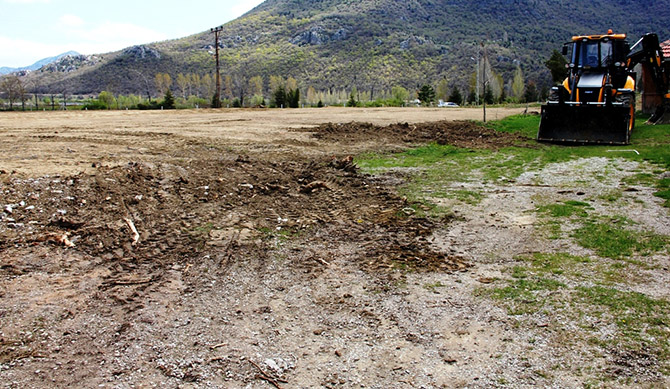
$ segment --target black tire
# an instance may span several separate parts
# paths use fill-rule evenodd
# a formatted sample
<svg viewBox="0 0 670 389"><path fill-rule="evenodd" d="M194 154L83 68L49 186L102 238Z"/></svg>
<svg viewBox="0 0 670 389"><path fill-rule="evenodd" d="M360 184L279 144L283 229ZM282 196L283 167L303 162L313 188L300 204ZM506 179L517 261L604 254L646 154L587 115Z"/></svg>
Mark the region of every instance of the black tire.
<svg viewBox="0 0 670 389"><path fill-rule="evenodd" d="M628 129L628 138L631 132L635 125L635 93L626 93L624 94L620 94L616 96L616 101L625 105L623 106L629 107L630 111L630 117L627 129Z"/></svg>
<svg viewBox="0 0 670 389"><path fill-rule="evenodd" d="M548 101L553 102L559 102L560 98L559 93L560 93L558 89L551 88L550 91L548 98Z"/></svg>

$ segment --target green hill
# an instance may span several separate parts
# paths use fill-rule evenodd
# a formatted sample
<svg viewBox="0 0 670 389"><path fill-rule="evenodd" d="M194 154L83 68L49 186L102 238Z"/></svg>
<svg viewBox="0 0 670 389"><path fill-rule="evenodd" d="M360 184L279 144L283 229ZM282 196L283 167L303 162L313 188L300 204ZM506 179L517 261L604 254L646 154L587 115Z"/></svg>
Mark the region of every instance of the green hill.
<svg viewBox="0 0 670 389"><path fill-rule="evenodd" d="M574 0L319 0L267 0L249 13L223 26L220 39L222 75L228 77L224 92L230 95L245 97L250 95L249 79L260 75L263 80L263 93L269 98L269 76L294 77L303 91L311 87L316 91L350 89L376 94L397 85L414 90L418 85L446 79L449 85L468 91L483 42L491 68L508 87L518 64L527 78L542 86L550 84L550 75L543 65L553 49L557 49L574 34L604 33L608 29L629 34L631 43L646 32L657 32L662 39L670 38L670 0L595 0L590 2ZM90 57L68 57L68 66L55 64L32 74L38 89L44 93L62 89L71 94L92 94L104 90L126 94L157 95L154 79L156 73L168 73L175 82L179 73L197 75L201 82L206 77L213 81L214 63L214 36L207 31L181 39L137 46L122 51ZM213 88L200 85L198 94L207 95ZM176 82L172 90L180 89Z"/></svg>

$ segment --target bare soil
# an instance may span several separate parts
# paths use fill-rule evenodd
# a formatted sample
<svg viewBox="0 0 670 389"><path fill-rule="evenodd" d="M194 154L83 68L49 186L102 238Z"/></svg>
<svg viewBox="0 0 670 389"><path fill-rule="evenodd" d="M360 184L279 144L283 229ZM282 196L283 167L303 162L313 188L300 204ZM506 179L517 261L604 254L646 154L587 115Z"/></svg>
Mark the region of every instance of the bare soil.
<svg viewBox="0 0 670 389"><path fill-rule="evenodd" d="M556 195L553 183L532 189L523 179L511 188L485 187L487 198L480 206L457 206L458 218L429 219L415 216L417 206L396 194L397 176L370 176L361 173L350 157L366 151L395 150L430 141L474 148L499 148L519 143L517 135L495 133L463 119L478 119L482 111L463 109L327 109L319 110L203 110L164 112L49 112L0 114L0 137L4 152L0 157L0 381L4 387L109 387L338 388L361 387L385 388L578 386L584 382L574 367L596 358L606 366L624 368L630 362L608 356L593 357L588 348L566 351L559 340L568 334L539 322L537 331L518 325L504 310L472 293L502 271L517 254L537 250L536 220L527 214L535 195ZM643 384L669 384L652 368L642 369L642 362L633 366ZM498 118L522 111L499 109L488 114ZM670 228L664 218L653 218L661 233ZM643 191L634 194L648 202L651 194ZM655 207L636 212L658 212Z"/></svg>

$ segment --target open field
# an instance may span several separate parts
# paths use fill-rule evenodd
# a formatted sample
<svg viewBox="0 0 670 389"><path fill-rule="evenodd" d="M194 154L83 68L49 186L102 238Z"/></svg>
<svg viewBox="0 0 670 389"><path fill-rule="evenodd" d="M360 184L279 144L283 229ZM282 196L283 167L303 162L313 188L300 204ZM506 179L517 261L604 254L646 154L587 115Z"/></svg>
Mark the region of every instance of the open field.
<svg viewBox="0 0 670 389"><path fill-rule="evenodd" d="M669 199L670 126L639 126L630 148L542 146L527 138L537 128L538 116L512 116L487 128L470 121L482 117L479 109L329 109L302 110L203 110L160 112L45 112L0 114L0 359L0 382L8 388L53 387L392 388L493 387L666 387L670 385ZM487 117L500 120L524 109L493 109Z"/></svg>
<svg viewBox="0 0 670 389"><path fill-rule="evenodd" d="M67 174L82 171L92 162L124 163L138 159L152 159L189 141L205 142L211 140L233 147L239 146L265 152L295 150L301 153L306 149L319 147L301 147L302 142L314 143L308 135L287 131L291 129L316 126L323 123L338 123L360 121L380 125L402 122L416 123L443 120L479 120L482 116L481 110L458 108L392 108L350 109L333 107L321 109L254 110L250 109L167 111L125 111L5 112L0 115L0 138L5 152L0 161L0 169L35 175L52 173ZM486 113L490 119L502 118L509 115L524 112L522 108L493 108Z"/></svg>

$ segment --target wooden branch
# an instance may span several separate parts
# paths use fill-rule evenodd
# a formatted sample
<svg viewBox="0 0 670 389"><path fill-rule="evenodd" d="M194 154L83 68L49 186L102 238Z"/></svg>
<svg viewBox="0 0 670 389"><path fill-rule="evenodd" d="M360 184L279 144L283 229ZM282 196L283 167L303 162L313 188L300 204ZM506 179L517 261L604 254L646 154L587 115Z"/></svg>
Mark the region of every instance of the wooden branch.
<svg viewBox="0 0 670 389"><path fill-rule="evenodd" d="M258 369L260 373L256 376L268 382L274 386L278 389L282 389L278 382L287 383L289 382L287 381L273 377L273 376L267 373L257 364L251 360L249 358L249 362Z"/></svg>
<svg viewBox="0 0 670 389"><path fill-rule="evenodd" d="M323 259L318 257L313 257L311 258L325 266L330 266L330 263Z"/></svg>
<svg viewBox="0 0 670 389"><path fill-rule="evenodd" d="M131 218L124 218L125 223L126 222L133 233L133 241L132 245L134 246L139 242L140 236Z"/></svg>
<svg viewBox="0 0 670 389"><path fill-rule="evenodd" d="M210 347L211 350L214 350L218 348L223 347L229 345L226 343L221 343Z"/></svg>

